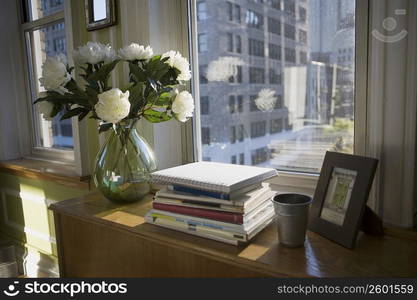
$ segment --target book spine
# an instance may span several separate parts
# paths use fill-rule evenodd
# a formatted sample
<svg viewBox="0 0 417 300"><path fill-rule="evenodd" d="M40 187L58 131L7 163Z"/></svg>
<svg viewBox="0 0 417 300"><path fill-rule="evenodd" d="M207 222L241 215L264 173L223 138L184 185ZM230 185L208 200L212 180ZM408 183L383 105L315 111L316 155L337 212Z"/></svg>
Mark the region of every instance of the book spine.
<svg viewBox="0 0 417 300"><path fill-rule="evenodd" d="M181 214L210 219L237 224L243 224L243 215L239 214L224 212L215 211L206 209L193 208L189 207L178 206L166 204L161 203L153 202L153 208L165 211L169 211L169 212Z"/></svg>
<svg viewBox="0 0 417 300"><path fill-rule="evenodd" d="M174 191L187 193L196 195L201 196L205 196L226 200L230 200L230 195L226 193L209 191L198 189L183 186L177 185L173 185L172 188Z"/></svg>

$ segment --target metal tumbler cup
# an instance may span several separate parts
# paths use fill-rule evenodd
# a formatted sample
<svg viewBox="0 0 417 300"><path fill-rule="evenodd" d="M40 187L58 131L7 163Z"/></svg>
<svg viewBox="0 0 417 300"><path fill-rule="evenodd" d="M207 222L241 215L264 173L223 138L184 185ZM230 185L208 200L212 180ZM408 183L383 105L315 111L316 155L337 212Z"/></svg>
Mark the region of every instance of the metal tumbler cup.
<svg viewBox="0 0 417 300"><path fill-rule="evenodd" d="M274 208L276 216L278 228L278 237L281 244L288 247L296 247L303 246L307 228L309 207L312 201L312 198L308 196L299 194L280 194L273 197Z"/></svg>

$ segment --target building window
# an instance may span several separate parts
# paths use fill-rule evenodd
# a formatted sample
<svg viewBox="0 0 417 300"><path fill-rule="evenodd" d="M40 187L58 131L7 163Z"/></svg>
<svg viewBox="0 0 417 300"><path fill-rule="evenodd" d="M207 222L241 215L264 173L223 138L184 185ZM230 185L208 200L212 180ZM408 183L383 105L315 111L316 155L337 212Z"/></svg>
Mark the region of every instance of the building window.
<svg viewBox="0 0 417 300"><path fill-rule="evenodd" d="M254 39L249 39L249 55L258 56L264 57L264 43L265 42Z"/></svg>
<svg viewBox="0 0 417 300"><path fill-rule="evenodd" d="M259 122L255 122L251 123L251 138L255 138L263 136L266 134L266 121L257 121Z"/></svg>
<svg viewBox="0 0 417 300"><path fill-rule="evenodd" d="M246 12L246 23L248 27L250 27L258 29L263 30L264 21L263 19L263 15L252 10L248 9Z"/></svg>
<svg viewBox="0 0 417 300"><path fill-rule="evenodd" d="M242 53L242 40L240 35L235 35L235 39L236 43L235 47L236 47L235 49L236 53Z"/></svg>
<svg viewBox="0 0 417 300"><path fill-rule="evenodd" d="M277 133L281 132L283 128L282 123L282 119L280 118L278 119L276 119L270 120L270 134Z"/></svg>
<svg viewBox="0 0 417 300"><path fill-rule="evenodd" d="M265 162L269 160L269 152L267 147L263 147L251 151L252 165L257 165Z"/></svg>
<svg viewBox="0 0 417 300"><path fill-rule="evenodd" d="M234 17L236 22L241 23L241 9L240 5L236 4L234 6Z"/></svg>
<svg viewBox="0 0 417 300"><path fill-rule="evenodd" d="M273 44L269 44L269 57L272 59L281 60L281 47L277 45Z"/></svg>
<svg viewBox="0 0 417 300"><path fill-rule="evenodd" d="M281 83L281 77L276 70L277 69L271 68L269 70L269 83L272 84L280 85Z"/></svg>
<svg viewBox="0 0 417 300"><path fill-rule="evenodd" d="M231 164L237 164L237 159L236 155L232 155L231 158Z"/></svg>
<svg viewBox="0 0 417 300"><path fill-rule="evenodd" d="M295 49L287 47L285 49L285 61L288 62L295 63L296 61L296 53Z"/></svg>
<svg viewBox="0 0 417 300"><path fill-rule="evenodd" d="M245 133L244 126L243 124L242 124L238 126L238 134L237 138L239 142L243 142L244 140Z"/></svg>
<svg viewBox="0 0 417 300"><path fill-rule="evenodd" d="M66 55L67 51L65 27L64 19L55 20L55 23L51 24L49 18L44 17L63 11L64 7L62 0L41 1L31 0L26 0L25 5L26 9L23 18L25 21L22 31L25 38L25 45L26 57L30 57L27 62L27 71L29 75L29 84L31 99L31 103L39 97L39 93L46 91L39 83L39 78L41 75L41 66L47 57L62 54ZM72 119L60 120L62 113L59 114L50 121L43 119L40 114L36 105L30 105L29 110L33 115L32 119L33 121L32 128L33 134L32 147L41 150L54 149L54 153L57 153L56 159L63 157L68 157L67 153L72 152L74 145L72 130Z"/></svg>
<svg viewBox="0 0 417 300"><path fill-rule="evenodd" d="M231 126L230 129L230 141L232 144L236 143L236 126Z"/></svg>
<svg viewBox="0 0 417 300"><path fill-rule="evenodd" d="M193 87L203 95L210 95L210 101L216 105L214 117L212 105L209 117L194 118L197 130L202 127L211 128L212 147L196 147L203 157L210 157L214 161L230 163L231 155L236 155L236 161L240 163L239 153L245 154L244 164L259 164L289 171L310 172L319 173L325 152L334 148L339 139L343 139L343 152L353 153L354 127L355 37L355 17L345 21L350 15L355 16L355 0L343 0L343 7L336 15L334 1L314 0L275 0L216 0L216 7L220 9L207 10L207 18L216 22L197 22L195 42L199 33L207 33L208 51L194 54L202 65L208 65L222 57L232 57L239 65L226 66L221 71L229 74L237 69L237 74L221 81L213 81ZM289 151L297 154L290 157L281 151L283 145L290 147ZM229 153L232 139L237 150ZM242 23L238 25L238 13L240 9ZM229 11L227 2L231 3ZM347 126L339 126L341 122Z"/></svg>
<svg viewBox="0 0 417 300"><path fill-rule="evenodd" d="M249 70L249 81L250 83L261 84L265 83L265 70L262 68L254 67L250 67Z"/></svg>
<svg viewBox="0 0 417 300"><path fill-rule="evenodd" d="M202 84L206 84L208 83L207 74L207 65L200 65L199 68L199 83Z"/></svg>
<svg viewBox="0 0 417 300"><path fill-rule="evenodd" d="M237 111L240 113L244 112L243 111L243 97L242 95L238 95L237 98Z"/></svg>
<svg viewBox="0 0 417 300"><path fill-rule="evenodd" d="M244 165L245 163L244 153L240 153L239 156L239 163L240 165Z"/></svg>
<svg viewBox="0 0 417 300"><path fill-rule="evenodd" d="M229 111L231 114L235 113L236 104L235 101L235 97L234 95L230 95L229 98Z"/></svg>
<svg viewBox="0 0 417 300"><path fill-rule="evenodd" d="M295 40L295 27L292 25L288 24L284 24L284 36L289 39L294 40Z"/></svg>
<svg viewBox="0 0 417 300"><path fill-rule="evenodd" d="M231 33L227 33L227 51L232 52L233 52L233 34Z"/></svg>
<svg viewBox="0 0 417 300"><path fill-rule="evenodd" d="M307 32L304 30L299 30L299 41L302 43L307 43Z"/></svg>
<svg viewBox="0 0 417 300"><path fill-rule="evenodd" d="M208 115L210 113L209 108L209 97L207 96L201 96L200 99L200 111L202 115Z"/></svg>
<svg viewBox="0 0 417 300"><path fill-rule="evenodd" d="M210 139L210 128L206 127L202 127L201 130L202 143L208 145L209 145L211 140Z"/></svg>
<svg viewBox="0 0 417 300"><path fill-rule="evenodd" d="M268 32L273 33L279 35L281 34L281 22L278 20L274 18L270 17L268 17Z"/></svg>
<svg viewBox="0 0 417 300"><path fill-rule="evenodd" d="M233 21L233 4L231 2L227 2L227 9L228 19L229 21Z"/></svg>
<svg viewBox="0 0 417 300"><path fill-rule="evenodd" d="M295 4L294 0L287 0L285 1L284 2L284 10L287 14L288 15L292 17L295 17Z"/></svg>
<svg viewBox="0 0 417 300"><path fill-rule="evenodd" d="M206 52L208 49L207 39L207 35L206 33L202 33L198 35L198 49L199 53L204 52Z"/></svg>
<svg viewBox="0 0 417 300"><path fill-rule="evenodd" d="M307 13L306 8L300 6L299 9L299 18L302 22L306 22L307 17Z"/></svg>
<svg viewBox="0 0 417 300"><path fill-rule="evenodd" d="M204 1L198 1L197 4L197 21L202 21L207 19L207 11L206 2Z"/></svg>

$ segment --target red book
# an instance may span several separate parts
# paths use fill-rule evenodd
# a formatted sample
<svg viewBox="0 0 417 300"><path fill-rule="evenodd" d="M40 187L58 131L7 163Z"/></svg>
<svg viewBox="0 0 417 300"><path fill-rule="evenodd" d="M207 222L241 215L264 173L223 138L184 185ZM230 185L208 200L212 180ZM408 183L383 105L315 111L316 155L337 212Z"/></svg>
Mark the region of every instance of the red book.
<svg viewBox="0 0 417 300"><path fill-rule="evenodd" d="M232 223L237 224L243 224L243 216L242 214L227 212L196 208L181 206L167 204L163 203L153 202L153 208L156 209L170 212L197 217L210 219L219 221Z"/></svg>

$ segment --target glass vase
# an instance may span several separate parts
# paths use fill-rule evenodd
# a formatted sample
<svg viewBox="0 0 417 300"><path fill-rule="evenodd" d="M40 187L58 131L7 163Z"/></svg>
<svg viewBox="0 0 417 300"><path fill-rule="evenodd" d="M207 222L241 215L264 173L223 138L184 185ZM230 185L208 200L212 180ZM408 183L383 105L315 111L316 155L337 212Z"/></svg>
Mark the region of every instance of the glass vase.
<svg viewBox="0 0 417 300"><path fill-rule="evenodd" d="M150 190L150 173L156 170L156 159L153 151L147 142L138 133L135 124L136 120L131 120L124 122L120 122L111 129L106 141L97 155L94 172L94 181L96 186L105 197L114 202L125 203L133 202L141 200Z"/></svg>

